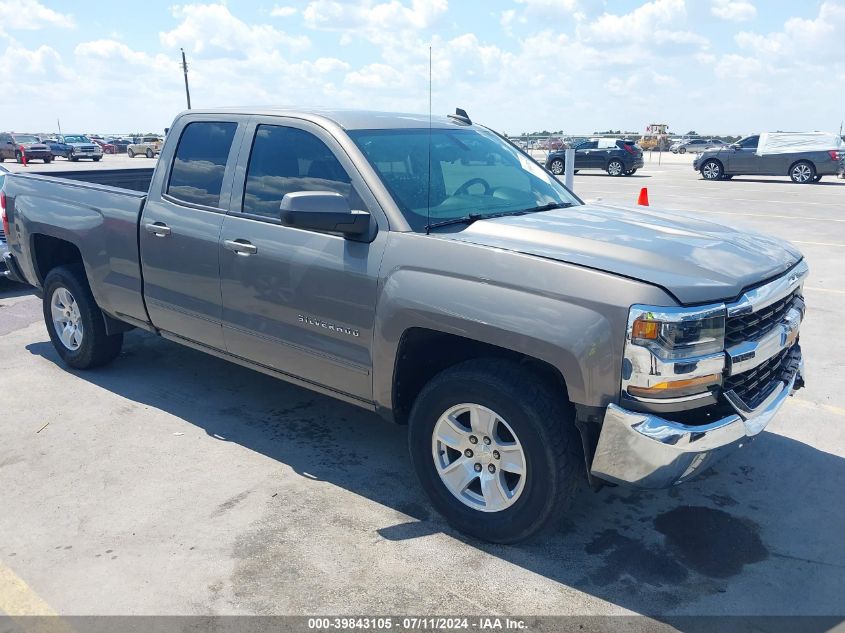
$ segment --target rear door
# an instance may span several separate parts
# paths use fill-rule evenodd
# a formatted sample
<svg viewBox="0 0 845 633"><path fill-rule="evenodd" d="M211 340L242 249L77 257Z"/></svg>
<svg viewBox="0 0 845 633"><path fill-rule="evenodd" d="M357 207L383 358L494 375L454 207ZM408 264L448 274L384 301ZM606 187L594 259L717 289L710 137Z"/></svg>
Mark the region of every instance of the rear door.
<svg viewBox="0 0 845 633"><path fill-rule="evenodd" d="M5 159L14 159L14 143L10 134L0 134L0 158Z"/></svg>
<svg viewBox="0 0 845 633"><path fill-rule="evenodd" d="M191 116L174 131L177 147L167 149L160 163L168 168L156 170L149 197L141 218L140 244L146 304L152 323L160 329L215 349L225 349L222 332L219 269L219 236L230 196L239 142L247 118Z"/></svg>
<svg viewBox="0 0 845 633"><path fill-rule="evenodd" d="M247 170L237 181L220 239L220 261L224 334L229 353L296 377L367 401L372 398L372 366L371 349L380 262L389 233L380 209L344 150L330 134L312 122L276 117L255 117L244 139L240 162ZM285 226L280 219L280 203L285 194L300 191L330 191L344 194L353 209L369 210L384 225L371 242L349 239L341 235Z"/></svg>

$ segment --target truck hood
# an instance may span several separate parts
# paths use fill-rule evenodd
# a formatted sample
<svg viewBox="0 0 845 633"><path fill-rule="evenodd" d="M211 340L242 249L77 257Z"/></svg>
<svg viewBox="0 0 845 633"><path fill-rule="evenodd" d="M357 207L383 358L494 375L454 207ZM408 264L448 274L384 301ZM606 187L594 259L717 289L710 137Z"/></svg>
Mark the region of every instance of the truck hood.
<svg viewBox="0 0 845 633"><path fill-rule="evenodd" d="M748 287L784 273L802 259L801 253L787 242L768 236L736 229L671 212L642 208L630 208L599 204L586 205L516 216L481 220L455 232L442 234L446 238L547 258L600 270L640 280L663 288L683 304L696 304L731 300L737 297Z"/></svg>

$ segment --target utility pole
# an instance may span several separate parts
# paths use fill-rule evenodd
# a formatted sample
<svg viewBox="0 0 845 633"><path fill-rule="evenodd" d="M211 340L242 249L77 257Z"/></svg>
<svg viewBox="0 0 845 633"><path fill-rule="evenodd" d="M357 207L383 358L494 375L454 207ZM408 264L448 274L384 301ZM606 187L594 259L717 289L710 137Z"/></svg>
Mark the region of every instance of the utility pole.
<svg viewBox="0 0 845 633"><path fill-rule="evenodd" d="M188 69L185 56L184 49L180 48L182 57L182 64L184 76L187 102L187 109L191 110L191 102L189 89L188 76Z"/></svg>

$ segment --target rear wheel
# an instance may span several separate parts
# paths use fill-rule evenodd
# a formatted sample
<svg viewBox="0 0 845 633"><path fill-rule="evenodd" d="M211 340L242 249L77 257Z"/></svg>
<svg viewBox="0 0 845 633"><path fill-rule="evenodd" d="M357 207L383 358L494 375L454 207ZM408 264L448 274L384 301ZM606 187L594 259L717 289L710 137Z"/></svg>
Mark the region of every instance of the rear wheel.
<svg viewBox="0 0 845 633"><path fill-rule="evenodd" d="M91 159L95 162L99 162L101 158L102 157L94 157Z"/></svg>
<svg viewBox="0 0 845 633"><path fill-rule="evenodd" d="M146 157L150 159L151 159L154 157L154 153L151 149L147 149L146 152Z"/></svg>
<svg viewBox="0 0 845 633"><path fill-rule="evenodd" d="M52 160L52 157L45 157L43 160L45 164L49 164Z"/></svg>
<svg viewBox="0 0 845 633"><path fill-rule="evenodd" d="M111 335L106 333L103 315L90 291L83 265L76 264L54 268L48 274L44 282L43 311L45 322L52 342L59 355L68 366L79 369L93 368L108 363L120 353L123 339L122 333Z"/></svg>
<svg viewBox="0 0 845 633"><path fill-rule="evenodd" d="M441 372L426 385L415 401L409 421L409 444L412 461L422 486L436 509L457 529L469 535L493 542L509 543L528 538L562 516L578 485L578 469L582 462L572 409L561 394L522 366L512 362L495 359L479 359L465 362Z"/></svg>
<svg viewBox="0 0 845 633"><path fill-rule="evenodd" d="M564 173L565 166L563 160L559 159L556 159L551 162L549 167L551 172L556 175L560 175Z"/></svg>
<svg viewBox="0 0 845 633"><path fill-rule="evenodd" d="M789 175L793 182L801 184L805 184L813 181L816 176L815 168L812 163L805 161L799 161L791 167Z"/></svg>
<svg viewBox="0 0 845 633"><path fill-rule="evenodd" d="M701 167L701 173L703 178L707 180L718 180L722 179L723 171L722 165L718 160L710 159L705 162Z"/></svg>
<svg viewBox="0 0 845 633"><path fill-rule="evenodd" d="M607 173L612 176L622 176L624 173L624 166L622 162L618 160L614 159L609 162L607 168Z"/></svg>

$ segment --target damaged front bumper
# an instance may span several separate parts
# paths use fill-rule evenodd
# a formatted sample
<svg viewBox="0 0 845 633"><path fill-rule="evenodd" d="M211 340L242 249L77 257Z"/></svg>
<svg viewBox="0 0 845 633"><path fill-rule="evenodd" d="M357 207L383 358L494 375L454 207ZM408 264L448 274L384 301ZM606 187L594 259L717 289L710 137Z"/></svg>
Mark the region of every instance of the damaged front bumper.
<svg viewBox="0 0 845 633"><path fill-rule="evenodd" d="M767 425L792 393L803 385L803 363L797 343L791 351L793 357L781 378L774 383L771 391L759 405L752 409L746 406L738 398L726 397L732 411L715 421L699 425L683 424L649 413L634 412L613 404L608 406L592 463L591 472L593 476L618 484L649 489L669 487L683 482L702 472L721 458L758 435Z"/></svg>

